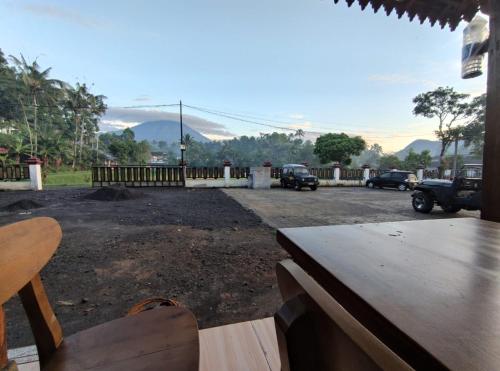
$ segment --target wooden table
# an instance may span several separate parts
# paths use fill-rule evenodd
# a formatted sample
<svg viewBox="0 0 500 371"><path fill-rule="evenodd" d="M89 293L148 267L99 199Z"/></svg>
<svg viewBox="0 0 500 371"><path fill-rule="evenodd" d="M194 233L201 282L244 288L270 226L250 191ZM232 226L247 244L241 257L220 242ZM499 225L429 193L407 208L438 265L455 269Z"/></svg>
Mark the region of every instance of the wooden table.
<svg viewBox="0 0 500 371"><path fill-rule="evenodd" d="M362 324L415 369L500 370L500 224L471 218L451 219L282 229L278 231L277 241L291 254L293 259Z"/></svg>

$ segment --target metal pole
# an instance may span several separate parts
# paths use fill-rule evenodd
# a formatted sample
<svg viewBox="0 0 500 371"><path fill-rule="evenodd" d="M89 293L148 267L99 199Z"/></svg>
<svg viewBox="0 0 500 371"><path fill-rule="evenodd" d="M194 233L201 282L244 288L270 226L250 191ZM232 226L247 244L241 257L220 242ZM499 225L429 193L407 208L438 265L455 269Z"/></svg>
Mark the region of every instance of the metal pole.
<svg viewBox="0 0 500 371"><path fill-rule="evenodd" d="M186 167L184 161L184 146L183 127L183 123L182 106L182 102L180 99L180 126L181 146L181 167L182 181L182 185L185 186L186 172Z"/></svg>
<svg viewBox="0 0 500 371"><path fill-rule="evenodd" d="M184 165L184 151L183 147L184 143L183 132L183 121L182 106L182 102L180 99L180 135L181 153L181 163L183 167Z"/></svg>
<svg viewBox="0 0 500 371"><path fill-rule="evenodd" d="M457 175L457 165L458 147L458 138L455 139L454 153L453 168L453 172L452 176L454 179Z"/></svg>

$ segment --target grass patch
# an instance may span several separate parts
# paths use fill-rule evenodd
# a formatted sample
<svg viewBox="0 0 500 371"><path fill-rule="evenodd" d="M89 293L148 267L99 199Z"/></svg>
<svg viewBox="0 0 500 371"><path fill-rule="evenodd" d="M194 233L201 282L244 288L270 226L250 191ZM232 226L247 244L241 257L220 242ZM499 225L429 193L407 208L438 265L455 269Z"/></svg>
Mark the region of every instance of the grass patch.
<svg viewBox="0 0 500 371"><path fill-rule="evenodd" d="M91 186L91 170L78 171L74 171L70 170L68 171L63 171L48 173L44 181L44 185L49 187L56 186Z"/></svg>

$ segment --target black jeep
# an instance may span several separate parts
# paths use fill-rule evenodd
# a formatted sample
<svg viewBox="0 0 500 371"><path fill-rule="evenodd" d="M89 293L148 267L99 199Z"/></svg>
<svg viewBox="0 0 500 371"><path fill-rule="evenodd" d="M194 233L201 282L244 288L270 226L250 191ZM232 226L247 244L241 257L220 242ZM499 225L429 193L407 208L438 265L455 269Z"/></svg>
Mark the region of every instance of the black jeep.
<svg viewBox="0 0 500 371"><path fill-rule="evenodd" d="M315 192L319 184L319 179L315 176L310 174L308 170L305 166L296 164L288 164L283 166L280 182L282 188L286 188L292 186L295 190L300 191L302 187L308 187Z"/></svg>
<svg viewBox="0 0 500 371"><path fill-rule="evenodd" d="M412 196L412 205L415 211L423 213L429 213L433 208L435 204L439 205L445 212L451 213L455 213L462 209L471 210L481 210L481 188L482 182L481 178L474 178L456 177L453 181L439 180L426 180L415 186Z"/></svg>

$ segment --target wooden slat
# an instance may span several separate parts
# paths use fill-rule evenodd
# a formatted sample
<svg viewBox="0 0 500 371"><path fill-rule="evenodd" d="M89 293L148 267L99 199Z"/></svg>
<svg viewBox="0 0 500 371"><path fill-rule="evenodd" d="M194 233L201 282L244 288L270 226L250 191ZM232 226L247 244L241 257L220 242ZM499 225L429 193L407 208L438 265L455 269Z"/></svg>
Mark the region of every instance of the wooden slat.
<svg viewBox="0 0 500 371"><path fill-rule="evenodd" d="M270 370L275 371L279 371L281 368L281 364L279 356L275 325L273 317L271 317L260 320L251 321L252 326L256 334L261 346L269 366Z"/></svg>
<svg viewBox="0 0 500 371"><path fill-rule="evenodd" d="M252 321L223 326L201 330L199 334L200 338L200 371L279 371L279 356L277 352L277 342L274 327L273 319L271 318L264 321Z"/></svg>

